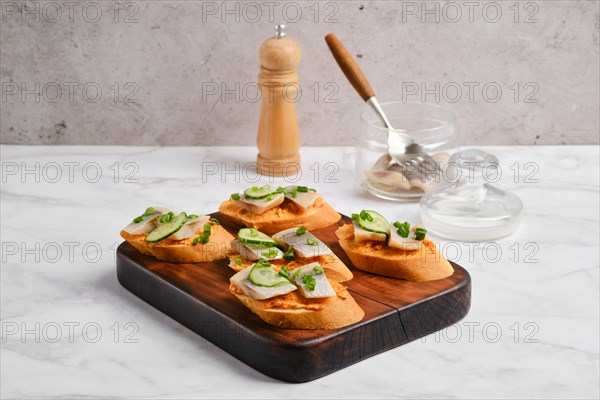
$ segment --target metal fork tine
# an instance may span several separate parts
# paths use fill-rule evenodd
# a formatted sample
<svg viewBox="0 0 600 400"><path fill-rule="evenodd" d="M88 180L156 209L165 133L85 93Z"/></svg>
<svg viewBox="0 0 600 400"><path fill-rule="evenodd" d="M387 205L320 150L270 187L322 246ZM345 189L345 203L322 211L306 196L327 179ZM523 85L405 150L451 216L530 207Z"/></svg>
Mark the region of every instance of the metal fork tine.
<svg viewBox="0 0 600 400"><path fill-rule="evenodd" d="M402 163L405 168L409 168L413 169L425 180L431 177L436 176L440 169L438 164L429 156L425 156L421 154L415 154L408 158Z"/></svg>

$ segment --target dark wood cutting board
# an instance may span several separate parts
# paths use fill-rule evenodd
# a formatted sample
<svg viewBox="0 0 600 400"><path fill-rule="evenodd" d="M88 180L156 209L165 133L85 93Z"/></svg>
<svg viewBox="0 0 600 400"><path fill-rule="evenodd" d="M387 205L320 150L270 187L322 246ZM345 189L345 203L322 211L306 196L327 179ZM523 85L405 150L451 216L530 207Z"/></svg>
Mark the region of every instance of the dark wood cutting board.
<svg viewBox="0 0 600 400"><path fill-rule="evenodd" d="M229 279L235 272L229 268L227 259L209 263L185 264L168 263L141 254L125 241L117 249L117 276L121 285L137 296L255 369L273 378L291 382L304 382L316 379L382 352L409 342L455 323L464 317L470 309L471 286L469 272L452 262L455 272L451 277L439 280L419 283L373 275L354 268L338 243L334 233L339 226L352 221L345 216L338 224L312 232L330 247L353 272L354 278L344 284L365 312L365 318L359 323L337 330L300 330L276 328L264 322L236 299L229 291ZM235 234L239 228L223 215L217 212L213 215L226 229Z"/></svg>

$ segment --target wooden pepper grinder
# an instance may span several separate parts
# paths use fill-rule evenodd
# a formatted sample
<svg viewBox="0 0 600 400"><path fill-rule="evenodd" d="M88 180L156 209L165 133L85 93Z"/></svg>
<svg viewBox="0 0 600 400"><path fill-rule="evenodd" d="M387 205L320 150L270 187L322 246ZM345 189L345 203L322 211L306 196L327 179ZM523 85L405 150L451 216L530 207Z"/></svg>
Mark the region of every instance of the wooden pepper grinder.
<svg viewBox="0 0 600 400"><path fill-rule="evenodd" d="M260 48L259 52L260 70L258 82L261 90L262 102L261 114L258 128L257 143L259 153L257 157L257 170L262 174L272 176L285 176L294 175L300 172L300 134L295 106L298 94L299 82L299 77L296 70L301 58L301 51L299 46L294 40L287 38L284 31L286 25L276 25L276 32L274 37L267 39Z"/></svg>

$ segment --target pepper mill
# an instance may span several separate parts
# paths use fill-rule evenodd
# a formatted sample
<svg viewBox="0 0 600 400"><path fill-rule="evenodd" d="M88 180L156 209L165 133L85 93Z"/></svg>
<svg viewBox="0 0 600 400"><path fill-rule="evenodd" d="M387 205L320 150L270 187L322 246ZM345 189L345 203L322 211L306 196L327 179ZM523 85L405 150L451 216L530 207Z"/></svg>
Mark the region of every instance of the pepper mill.
<svg viewBox="0 0 600 400"><path fill-rule="evenodd" d="M261 92L262 102L257 139L259 153L257 157L257 170L262 174L270 176L287 176L294 175L300 172L300 134L295 106L299 87L296 68L301 58L301 51L299 46L294 40L287 38L284 30L286 25L276 25L276 32L274 37L267 39L261 46L259 52L260 71L258 81Z"/></svg>

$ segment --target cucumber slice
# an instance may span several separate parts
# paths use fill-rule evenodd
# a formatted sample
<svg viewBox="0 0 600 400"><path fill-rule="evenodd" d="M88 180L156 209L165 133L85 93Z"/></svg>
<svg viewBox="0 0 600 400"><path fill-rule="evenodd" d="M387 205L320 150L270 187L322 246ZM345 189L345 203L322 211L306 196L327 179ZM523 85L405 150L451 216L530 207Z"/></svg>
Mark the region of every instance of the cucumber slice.
<svg viewBox="0 0 600 400"><path fill-rule="evenodd" d="M287 279L280 275L268 264L267 265L259 263L256 263L252 268L249 274L248 278L252 284L259 286L268 287L272 287L290 283Z"/></svg>
<svg viewBox="0 0 600 400"><path fill-rule="evenodd" d="M272 238L265 234L253 228L244 228L239 230L238 234L238 238L241 242L246 243L259 245L267 247L273 247L278 244Z"/></svg>
<svg viewBox="0 0 600 400"><path fill-rule="evenodd" d="M187 219L187 215L185 212L181 212L174 217L168 222L162 223L156 228L148 234L145 240L148 242L157 242L166 238L179 230L185 223Z"/></svg>
<svg viewBox="0 0 600 400"><path fill-rule="evenodd" d="M357 222L360 227L367 231L389 235L390 231L390 226L387 220L380 214L372 210L363 210L359 215Z"/></svg>
<svg viewBox="0 0 600 400"><path fill-rule="evenodd" d="M252 199L263 199L276 192L276 190L271 189L269 185L265 185L267 186L258 187L254 187L244 190L244 194L247 198Z"/></svg>

